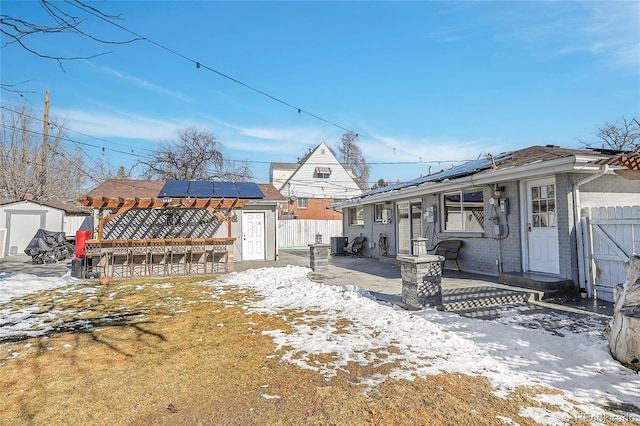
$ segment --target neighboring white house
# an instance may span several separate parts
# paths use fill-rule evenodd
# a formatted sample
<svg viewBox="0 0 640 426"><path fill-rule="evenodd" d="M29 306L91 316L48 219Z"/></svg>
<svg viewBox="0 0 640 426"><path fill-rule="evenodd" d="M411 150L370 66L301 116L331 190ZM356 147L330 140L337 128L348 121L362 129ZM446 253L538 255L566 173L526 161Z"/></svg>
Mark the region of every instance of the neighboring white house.
<svg viewBox="0 0 640 426"><path fill-rule="evenodd" d="M39 229L55 232L65 232L68 237L73 237L84 221L90 215L89 211L81 207L57 202L42 202L30 200L21 200L0 205L0 257L5 257L9 255L25 255L24 250Z"/></svg>
<svg viewBox="0 0 640 426"><path fill-rule="evenodd" d="M278 227L280 247L306 246L314 242L316 234L322 234L325 243L331 236L342 236L342 214L326 208L334 202L359 196L363 192L356 182L356 178L352 168L348 165L340 163L334 154L325 143L321 143L296 163L271 163L270 172L270 182L289 201L280 208L279 215L280 222Z"/></svg>

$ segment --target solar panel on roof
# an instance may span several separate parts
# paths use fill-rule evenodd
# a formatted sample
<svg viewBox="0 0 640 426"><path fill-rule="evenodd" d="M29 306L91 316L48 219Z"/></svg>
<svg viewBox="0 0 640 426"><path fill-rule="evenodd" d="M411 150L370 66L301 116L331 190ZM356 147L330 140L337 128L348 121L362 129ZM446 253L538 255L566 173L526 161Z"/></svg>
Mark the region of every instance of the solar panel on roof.
<svg viewBox="0 0 640 426"><path fill-rule="evenodd" d="M238 193L240 198L250 199L260 199L264 198L264 195L258 186L258 185L252 182L237 182L236 185Z"/></svg>
<svg viewBox="0 0 640 426"><path fill-rule="evenodd" d="M379 188L366 194L366 195L370 195L387 192L397 189L401 189L429 182L435 182L442 181L446 179L452 179L471 174L488 168L495 164L497 165L512 158L512 154L508 152L499 155L493 158L483 158L465 163L447 170L436 173L432 175L426 176L409 181L385 187Z"/></svg>
<svg viewBox="0 0 640 426"><path fill-rule="evenodd" d="M213 182L213 192L215 198L238 198L238 191L235 183L231 182Z"/></svg>
<svg viewBox="0 0 640 426"><path fill-rule="evenodd" d="M182 180L167 180L159 193L158 197L189 198L230 198L261 199L265 197L257 184L250 182L241 182L237 183L231 182L184 181Z"/></svg>
<svg viewBox="0 0 640 426"><path fill-rule="evenodd" d="M187 196L188 191L189 183L188 181L174 180L167 180L162 188L159 193L158 197L183 197Z"/></svg>
<svg viewBox="0 0 640 426"><path fill-rule="evenodd" d="M189 181L188 196L195 198L214 198L213 187L213 183L205 181Z"/></svg>

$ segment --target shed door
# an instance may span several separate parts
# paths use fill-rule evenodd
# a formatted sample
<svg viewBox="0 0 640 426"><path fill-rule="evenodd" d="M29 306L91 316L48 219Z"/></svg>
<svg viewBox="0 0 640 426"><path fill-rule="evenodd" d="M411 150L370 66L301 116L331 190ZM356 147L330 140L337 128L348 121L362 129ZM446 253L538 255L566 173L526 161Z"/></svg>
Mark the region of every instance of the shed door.
<svg viewBox="0 0 640 426"><path fill-rule="evenodd" d="M559 274L559 244L557 226L555 190L555 180L551 178L542 180L530 181L526 183L528 208L527 227L528 257L529 271Z"/></svg>
<svg viewBox="0 0 640 426"><path fill-rule="evenodd" d="M45 228L46 218L46 211L26 211L14 212L6 211L7 218L8 242L6 249L6 255L25 255L24 250L40 228Z"/></svg>
<svg viewBox="0 0 640 426"><path fill-rule="evenodd" d="M242 253L243 260L265 260L265 212L245 212L242 213L242 228L243 238L242 247L243 255Z"/></svg>

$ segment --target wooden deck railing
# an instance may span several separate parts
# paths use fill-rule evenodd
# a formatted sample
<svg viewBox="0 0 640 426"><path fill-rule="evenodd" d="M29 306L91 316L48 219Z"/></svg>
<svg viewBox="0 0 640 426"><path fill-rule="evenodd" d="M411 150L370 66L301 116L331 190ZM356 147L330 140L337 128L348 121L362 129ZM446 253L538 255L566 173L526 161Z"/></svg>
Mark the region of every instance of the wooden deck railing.
<svg viewBox="0 0 640 426"><path fill-rule="evenodd" d="M157 276L216 273L233 271L233 244L236 238L174 238L170 239L103 240L85 240L85 276L131 277L136 276Z"/></svg>

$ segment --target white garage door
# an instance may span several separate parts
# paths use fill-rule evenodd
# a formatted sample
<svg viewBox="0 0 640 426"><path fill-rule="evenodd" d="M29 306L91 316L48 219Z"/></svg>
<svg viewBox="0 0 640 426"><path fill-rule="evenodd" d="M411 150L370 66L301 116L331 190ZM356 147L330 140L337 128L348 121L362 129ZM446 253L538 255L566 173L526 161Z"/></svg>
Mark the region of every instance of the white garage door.
<svg viewBox="0 0 640 426"><path fill-rule="evenodd" d="M7 246L7 255L25 255L24 250L39 229L45 227L46 219L46 212L29 212L13 213L7 212L8 245Z"/></svg>

